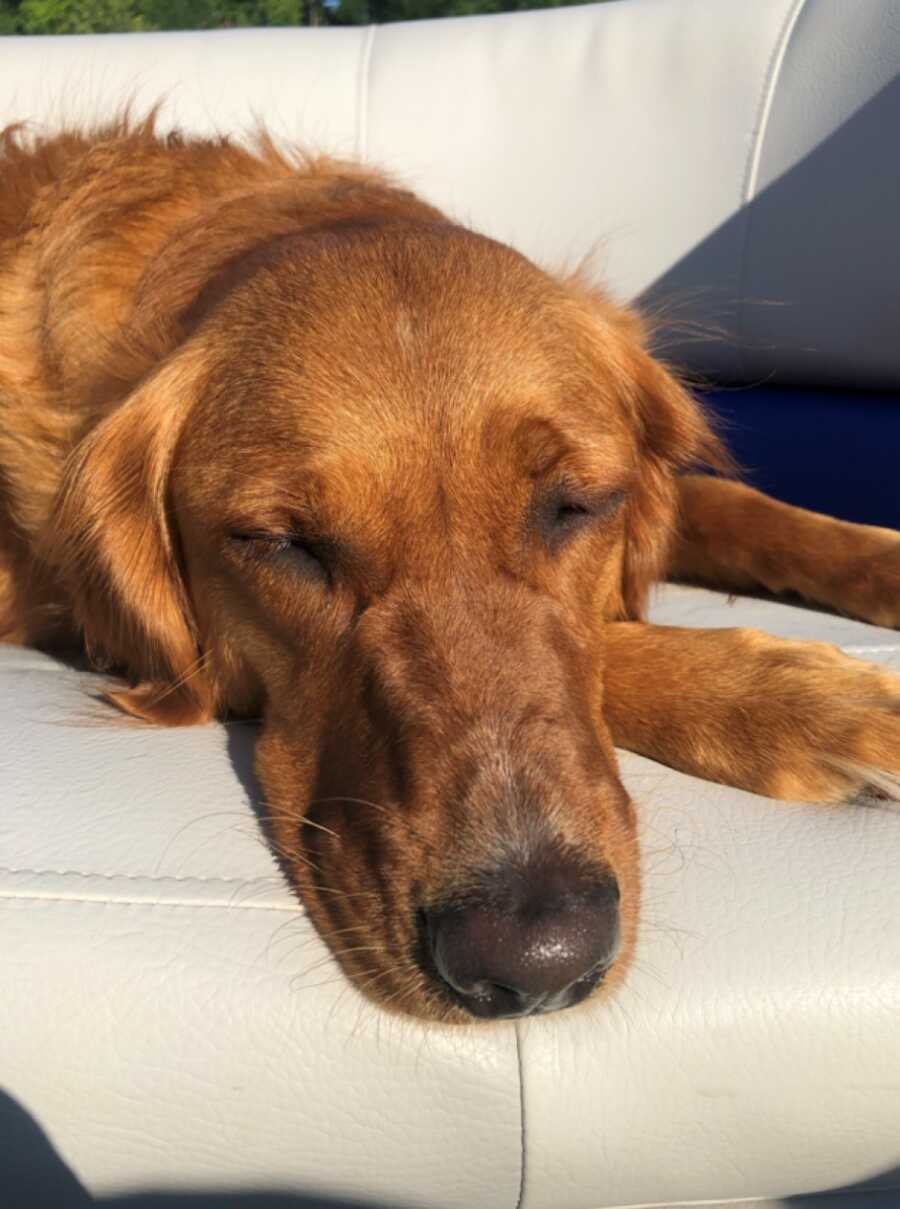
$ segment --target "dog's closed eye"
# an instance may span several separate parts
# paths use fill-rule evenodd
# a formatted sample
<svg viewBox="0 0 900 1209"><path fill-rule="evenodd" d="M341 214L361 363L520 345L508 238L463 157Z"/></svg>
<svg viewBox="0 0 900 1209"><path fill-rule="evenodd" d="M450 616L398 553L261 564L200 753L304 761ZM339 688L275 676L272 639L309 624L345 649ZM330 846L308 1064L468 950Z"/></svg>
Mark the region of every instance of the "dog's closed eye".
<svg viewBox="0 0 900 1209"><path fill-rule="evenodd" d="M622 489L605 492L589 491L575 491L569 486L560 486L547 493L538 505L538 529L544 542L551 551L557 550L572 536L594 523L611 519L617 514L625 500L626 492Z"/></svg>
<svg viewBox="0 0 900 1209"><path fill-rule="evenodd" d="M229 545L231 552L244 562L261 563L301 575L305 578L330 584L332 571L332 552L327 542L294 533L273 533L249 531L237 531L229 534Z"/></svg>

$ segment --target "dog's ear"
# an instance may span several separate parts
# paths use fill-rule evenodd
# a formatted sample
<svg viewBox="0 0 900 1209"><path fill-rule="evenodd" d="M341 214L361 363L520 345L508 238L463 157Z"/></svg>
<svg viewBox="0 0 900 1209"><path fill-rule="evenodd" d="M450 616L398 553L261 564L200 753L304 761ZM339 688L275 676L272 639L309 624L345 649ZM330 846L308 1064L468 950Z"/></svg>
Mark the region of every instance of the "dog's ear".
<svg viewBox="0 0 900 1209"><path fill-rule="evenodd" d="M626 539L622 583L622 605L625 618L642 619L650 587L665 575L678 521L678 476L691 470L709 470L722 474L733 474L734 464L692 393L680 383L674 373L638 343L629 351L629 369L624 386L636 419L639 443L639 471L628 506Z"/></svg>
<svg viewBox="0 0 900 1209"><path fill-rule="evenodd" d="M176 443L196 392L198 376L197 356L188 347L167 362L86 436L70 459L42 554L67 589L87 649L99 665L125 673L133 685L107 694L110 700L132 716L164 725L184 725L208 720L215 710L214 694L198 644L169 516L168 497L169 475Z"/></svg>
<svg viewBox="0 0 900 1209"><path fill-rule="evenodd" d="M614 304L576 273L564 282L590 323L597 371L609 379L626 408L638 440L638 471L626 508L626 536L619 603L614 610L624 619L642 619L650 586L664 576L677 524L677 476L695 468L730 475L736 471L732 460L692 393L680 382L674 372L648 350L649 336L645 321L634 311Z"/></svg>

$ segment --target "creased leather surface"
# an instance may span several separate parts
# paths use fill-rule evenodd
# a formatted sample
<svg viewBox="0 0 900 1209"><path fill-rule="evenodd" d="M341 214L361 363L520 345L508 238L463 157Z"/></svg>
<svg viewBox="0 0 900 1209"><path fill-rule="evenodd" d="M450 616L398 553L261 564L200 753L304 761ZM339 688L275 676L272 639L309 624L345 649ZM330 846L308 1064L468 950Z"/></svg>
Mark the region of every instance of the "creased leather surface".
<svg viewBox="0 0 900 1209"><path fill-rule="evenodd" d="M883 805L827 807L782 804L700 781L626 753L621 760L626 782L640 806L645 877L645 910L637 964L627 986L609 1008L521 1024L527 1154L523 1209L565 1204L572 1209L779 1196L841 1187L889 1172L900 1204L900 810ZM787 637L820 638L900 670L900 634L771 601L728 600L721 594L671 586L659 592L651 620L689 626L753 625Z"/></svg>
<svg viewBox="0 0 900 1209"><path fill-rule="evenodd" d="M84 721L91 679L68 671L36 653L0 646L0 930L2 934L0 1085L30 1112L83 1182L97 1193L125 1187L305 1187L433 1206L509 1205L519 1183L520 1125L516 1046L513 1032L430 1031L378 1012L347 986L275 870L241 780L251 756L252 727L162 731Z"/></svg>
<svg viewBox="0 0 900 1209"><path fill-rule="evenodd" d="M894 337L900 254L895 218L900 172L893 139L900 122L900 11L894 0L621 0L601 5L378 27L0 39L0 123L23 119L82 121L103 118L130 95L139 111L166 95L165 120L200 132L244 130L260 116L285 140L380 163L458 218L513 244L552 269L574 264L595 248L594 272L622 298L641 298L665 319L659 340L672 356L695 369L743 382L769 380L888 388L900 386L900 345Z"/></svg>
<svg viewBox="0 0 900 1209"><path fill-rule="evenodd" d="M641 806L646 884L644 926L637 967L617 1000L544 1020L469 1031L425 1028L378 1012L345 983L280 879L259 837L247 790L252 727L215 727L169 732L85 720L97 682L34 652L0 647L0 926L4 957L0 970L0 1083L32 1116L84 1184L97 1194L139 1187L318 1189L429 1208L517 1206L522 1160L519 1059L524 1073L524 1209L582 1209L808 1191L877 1175L900 1159L900 939L900 815L872 807L832 809L780 805L694 780L633 756L623 757L626 780ZM900 639L894 633L801 609L670 587L657 599L655 618L679 625L760 624L775 632L825 637L877 659L900 663Z"/></svg>

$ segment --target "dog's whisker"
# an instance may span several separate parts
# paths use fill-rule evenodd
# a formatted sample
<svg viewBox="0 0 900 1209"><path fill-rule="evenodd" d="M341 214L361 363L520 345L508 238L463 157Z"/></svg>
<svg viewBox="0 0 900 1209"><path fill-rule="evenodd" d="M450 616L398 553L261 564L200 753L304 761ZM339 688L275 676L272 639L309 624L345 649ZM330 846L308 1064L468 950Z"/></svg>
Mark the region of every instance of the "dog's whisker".
<svg viewBox="0 0 900 1209"><path fill-rule="evenodd" d="M252 879L237 887L229 898L229 905L241 906L252 901L257 895L270 894L274 888L283 887L284 883L283 878L277 876L269 878Z"/></svg>
<svg viewBox="0 0 900 1209"><path fill-rule="evenodd" d="M423 836L415 825L403 812L363 798L346 796L334 796L315 799L310 802L310 806L332 803L344 803L369 807L389 817L392 822L398 822L430 848L430 842Z"/></svg>
<svg viewBox="0 0 900 1209"><path fill-rule="evenodd" d="M205 650L197 658L181 675L170 683L160 692L151 698L148 704L149 708L154 709L182 688L205 669L210 660L211 652Z"/></svg>
<svg viewBox="0 0 900 1209"><path fill-rule="evenodd" d="M342 837L330 828L304 815L285 810L278 810L266 801L262 800L257 804L265 811L267 818L286 821L299 826L308 826L328 834L340 842L342 841ZM308 804L310 808L315 805L315 800Z"/></svg>
<svg viewBox="0 0 900 1209"><path fill-rule="evenodd" d="M391 978L409 973L410 969L408 962L401 962L396 965L377 970L366 971L354 977L354 984L360 993L366 995L382 978ZM359 980L365 978L367 974L370 975L365 982Z"/></svg>
<svg viewBox="0 0 900 1209"><path fill-rule="evenodd" d="M332 946L333 955L337 958L346 957L352 954L360 952L381 952L383 947L379 944L370 944L368 945L360 945L341 948L343 947Z"/></svg>
<svg viewBox="0 0 900 1209"><path fill-rule="evenodd" d="M305 816L300 819L301 826L308 826L331 836L340 843L343 841L343 837L330 828Z"/></svg>
<svg viewBox="0 0 900 1209"><path fill-rule="evenodd" d="M364 898L372 899L380 901L380 895L375 891L349 891L338 888L329 887L316 883L314 888L316 893L328 894L347 899Z"/></svg>

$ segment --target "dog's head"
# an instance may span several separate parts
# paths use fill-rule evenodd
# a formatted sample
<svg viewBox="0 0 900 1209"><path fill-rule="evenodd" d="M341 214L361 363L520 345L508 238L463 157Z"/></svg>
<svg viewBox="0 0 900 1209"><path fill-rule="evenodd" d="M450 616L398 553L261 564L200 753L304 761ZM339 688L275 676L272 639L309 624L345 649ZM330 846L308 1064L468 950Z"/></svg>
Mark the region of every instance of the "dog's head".
<svg viewBox="0 0 900 1209"><path fill-rule="evenodd" d="M422 211L355 216L258 237L204 274L190 259L193 288L157 280L154 313L165 312L168 289L179 329L171 352L84 442L73 463L57 517L59 556L89 641L140 681L114 699L137 716L173 725L229 711L263 718L257 761L277 853L313 920L350 979L384 1005L431 1019L500 1018L570 1006L620 978L633 944L640 901L634 809L620 782L603 712L605 625L637 614L664 558L673 520L674 476L693 460L715 458L716 444L692 400L645 350L640 323L576 281L553 279L508 248Z"/></svg>

